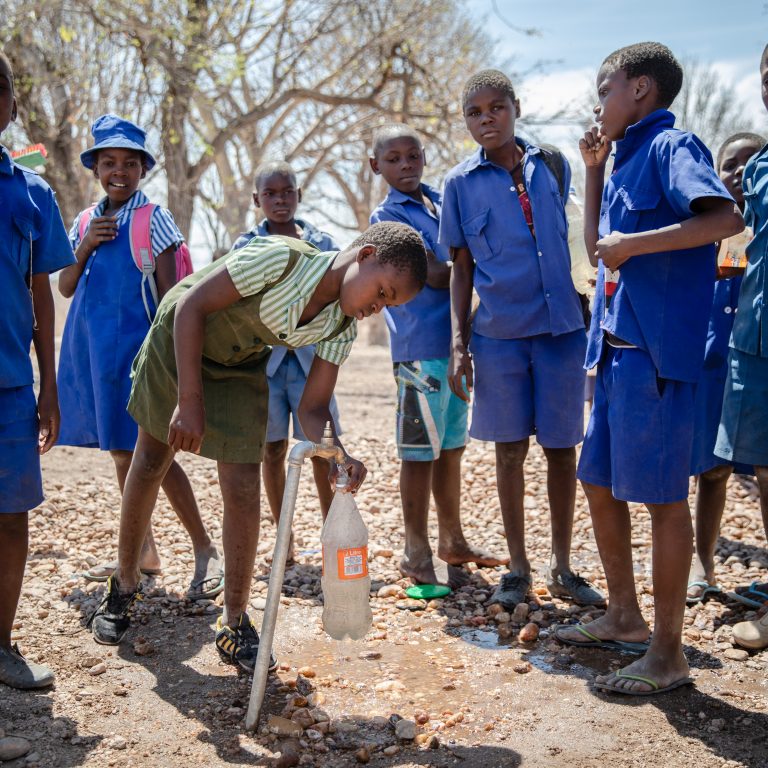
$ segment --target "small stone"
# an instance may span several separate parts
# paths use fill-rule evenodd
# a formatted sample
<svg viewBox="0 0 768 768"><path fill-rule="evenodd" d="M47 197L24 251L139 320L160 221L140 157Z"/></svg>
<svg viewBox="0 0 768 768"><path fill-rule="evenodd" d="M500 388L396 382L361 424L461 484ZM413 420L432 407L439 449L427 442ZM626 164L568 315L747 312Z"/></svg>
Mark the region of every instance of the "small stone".
<svg viewBox="0 0 768 768"><path fill-rule="evenodd" d="M514 633L514 628L511 623L507 622L507 623L500 624L497 626L497 630L499 638L504 639L511 637Z"/></svg>
<svg viewBox="0 0 768 768"><path fill-rule="evenodd" d="M400 596L403 592L402 587L396 584L390 584L381 587L377 593L377 598L383 598L396 597Z"/></svg>
<svg viewBox="0 0 768 768"><path fill-rule="evenodd" d="M426 608L427 604L425 600L420 600L409 598L400 600L395 603L395 607L401 610L407 610L414 611L423 610Z"/></svg>
<svg viewBox="0 0 768 768"><path fill-rule="evenodd" d="M106 672L107 668L105 662L101 662L97 664L88 669L88 673L92 676L97 676L102 674Z"/></svg>
<svg viewBox="0 0 768 768"><path fill-rule="evenodd" d="M539 635L539 628L537 624L533 622L530 622L523 627L518 634L518 639L520 642L527 643L535 642Z"/></svg>
<svg viewBox="0 0 768 768"><path fill-rule="evenodd" d="M362 660L376 660L381 658L382 654L378 651L366 651L359 654L358 658Z"/></svg>
<svg viewBox="0 0 768 768"><path fill-rule="evenodd" d="M116 735L107 740L107 744L111 749L118 750L125 750L127 747L127 740L123 737L119 735Z"/></svg>
<svg viewBox="0 0 768 768"><path fill-rule="evenodd" d="M395 726L395 734L400 740L409 741L414 739L416 735L416 723L410 720L402 719L397 722Z"/></svg>
<svg viewBox="0 0 768 768"><path fill-rule="evenodd" d="M310 679L316 677L316 673L314 669L308 666L305 666L298 669L298 674L306 678Z"/></svg>
<svg viewBox="0 0 768 768"><path fill-rule="evenodd" d="M526 661L520 661L513 666L513 671L519 674L525 674L531 671L532 667L530 663Z"/></svg>
<svg viewBox="0 0 768 768"><path fill-rule="evenodd" d="M406 686L399 680L387 680L376 684L373 689L377 692L388 692L405 690Z"/></svg>
<svg viewBox="0 0 768 768"><path fill-rule="evenodd" d="M439 737L435 734L430 734L427 739L424 746L428 749L438 749L440 745Z"/></svg>
<svg viewBox="0 0 768 768"><path fill-rule="evenodd" d="M515 608L512 615L512 620L518 623L523 623L527 618L529 614L529 605L526 603L519 603Z"/></svg>
<svg viewBox="0 0 768 768"><path fill-rule="evenodd" d="M355 752L355 759L360 763L368 763L370 760L370 752L366 747L362 747Z"/></svg>
<svg viewBox="0 0 768 768"><path fill-rule="evenodd" d="M385 756L393 756L400 751L400 747L397 745L392 745L383 749L382 752Z"/></svg>
<svg viewBox="0 0 768 768"><path fill-rule="evenodd" d="M31 745L25 738L8 736L0 739L0 762L13 760L26 754L30 751Z"/></svg>
<svg viewBox="0 0 768 768"><path fill-rule="evenodd" d="M266 599L260 596L256 596L251 601L251 607L255 610L263 611L266 606Z"/></svg>
<svg viewBox="0 0 768 768"><path fill-rule="evenodd" d="M322 739L323 735L321 731L314 729L309 728L305 731L304 736L311 741L318 741Z"/></svg>
<svg viewBox="0 0 768 768"><path fill-rule="evenodd" d="M136 655L141 656L147 656L153 654L155 650L153 644L149 641L139 639L135 641L133 648Z"/></svg>
<svg viewBox="0 0 768 768"><path fill-rule="evenodd" d="M746 661L749 657L748 651L742 649L732 648L727 649L729 650L725 650L724 655L727 659L735 661Z"/></svg>
<svg viewBox="0 0 768 768"><path fill-rule="evenodd" d="M293 713L290 718L294 723L298 723L303 728L309 728L315 724L315 721L307 708L300 708Z"/></svg>
<svg viewBox="0 0 768 768"><path fill-rule="evenodd" d="M498 603L494 603L489 606L486 610L487 616L494 617L503 612L504 612L504 608Z"/></svg>
<svg viewBox="0 0 768 768"><path fill-rule="evenodd" d="M119 687L112 690L114 696L125 697L128 693L127 689L126 689L122 687Z"/></svg>
<svg viewBox="0 0 768 768"><path fill-rule="evenodd" d="M513 619L508 612L502 612L497 614L494 618L497 624L501 624L508 623Z"/></svg>
<svg viewBox="0 0 768 768"><path fill-rule="evenodd" d="M270 715L268 719L267 726L269 732L281 736L297 738L302 736L303 732L302 726L286 718L274 715Z"/></svg>

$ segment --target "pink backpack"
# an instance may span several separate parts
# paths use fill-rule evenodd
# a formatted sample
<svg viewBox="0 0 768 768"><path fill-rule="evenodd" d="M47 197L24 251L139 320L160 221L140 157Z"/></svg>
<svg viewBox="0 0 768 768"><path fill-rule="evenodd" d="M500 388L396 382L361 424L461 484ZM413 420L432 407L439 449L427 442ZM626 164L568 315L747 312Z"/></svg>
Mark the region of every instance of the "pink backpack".
<svg viewBox="0 0 768 768"><path fill-rule="evenodd" d="M147 315L151 323L153 318L146 295L146 287L148 286L156 308L159 304L156 283L154 278L155 266L155 260L151 245L151 217L158 205L150 203L133 210L131 217L129 237L132 257L136 266L142 274L142 297ZM193 267L189 250L187 244L182 242L178 247L175 253L176 265L176 281L180 280L193 272ZM98 203L95 203L83 211L79 220L78 230L80 241L84 237Z"/></svg>

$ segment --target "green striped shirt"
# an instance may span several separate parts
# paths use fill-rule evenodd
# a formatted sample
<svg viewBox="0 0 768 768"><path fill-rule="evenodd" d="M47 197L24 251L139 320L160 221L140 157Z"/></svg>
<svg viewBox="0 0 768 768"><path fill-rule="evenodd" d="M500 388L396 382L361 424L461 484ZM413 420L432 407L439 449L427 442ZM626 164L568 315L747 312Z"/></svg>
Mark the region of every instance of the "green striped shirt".
<svg viewBox="0 0 768 768"><path fill-rule="evenodd" d="M236 289L243 297L256 294L266 289L260 305L260 321L288 345L295 348L317 343L315 355L333 364L341 365L348 356L357 333L356 320L331 340L323 340L336 330L345 318L337 300L325 307L307 324L297 328L302 313L319 282L338 252L319 253L312 257L301 257L290 273L280 282L280 278L287 266L289 258L288 244L275 239L256 236L244 247L232 252L227 258L227 269Z"/></svg>

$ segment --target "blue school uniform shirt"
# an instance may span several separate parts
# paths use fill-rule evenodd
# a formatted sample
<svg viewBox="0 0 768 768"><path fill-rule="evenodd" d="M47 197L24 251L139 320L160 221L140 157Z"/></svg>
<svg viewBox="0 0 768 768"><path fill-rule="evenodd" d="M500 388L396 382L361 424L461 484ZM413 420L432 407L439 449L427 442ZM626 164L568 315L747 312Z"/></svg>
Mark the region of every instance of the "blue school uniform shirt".
<svg viewBox="0 0 768 768"><path fill-rule="evenodd" d="M450 298L449 289L436 289L427 285L410 301L403 305L386 308L384 312L390 334L390 345L393 362L424 360L449 357L450 351L451 332L450 323ZM427 249L432 251L440 262L450 261L449 250L438 242L439 226L442 204L441 194L427 184L421 184L422 193L432 201L437 215L433 214L426 205L399 191L391 188L386 198L370 215L370 224L382 221L391 221L405 223L419 232Z"/></svg>
<svg viewBox="0 0 768 768"><path fill-rule="evenodd" d="M594 311L587 350L586 367L593 368L600 360L605 330L649 353L660 378L695 383L699 379L703 363L708 323L713 303L715 268L715 248L713 244L694 248L639 255L621 265L618 283L606 314L604 267L599 263ZM715 197L732 200L713 168L711 153L694 134L674 128L675 115L660 108L628 128L623 139L616 143L613 171L604 187L598 233L602 238L613 231L632 233L658 229L694 217L691 205L698 198Z"/></svg>
<svg viewBox="0 0 768 768"><path fill-rule="evenodd" d="M750 159L745 168L742 179L742 185L745 201L745 223L754 231L754 238L747 246L747 264L739 297L738 310L734 323L730 346L740 351L757 356L768 357L768 316L765 312L765 303L768 296L768 269L766 263L768 259L768 144L761 151Z"/></svg>
<svg viewBox="0 0 768 768"><path fill-rule="evenodd" d="M29 291L30 269L33 274L52 273L75 262L53 191L36 173L13 162L7 149L0 145L0 271L0 290L4 307L0 313L0 389L25 386L33 384L33 371L30 356L34 320L32 301Z"/></svg>
<svg viewBox="0 0 768 768"><path fill-rule="evenodd" d="M474 332L487 337L503 339L522 338L543 334L559 335L581 329L584 325L581 307L572 279L566 216L558 182L543 160L539 147L516 138L524 152L522 171L532 210L536 239L532 236L519 201L512 176L508 171L487 159L482 148L449 172L445 184L438 242L449 248L469 248L474 261L474 287L481 301L472 327ZM563 189L570 188L570 168L565 161Z"/></svg>
<svg viewBox="0 0 768 768"><path fill-rule="evenodd" d="M318 229L305 220L296 218L295 222L302 231L301 239L313 245L322 252L339 251L340 248L330 235ZM248 232L241 234L232 246L232 250L244 247L254 236L271 236L266 218ZM274 375L288 353L287 347L273 347L267 366L266 373L269 378ZM315 344L293 350L306 377L309 372L314 356Z"/></svg>

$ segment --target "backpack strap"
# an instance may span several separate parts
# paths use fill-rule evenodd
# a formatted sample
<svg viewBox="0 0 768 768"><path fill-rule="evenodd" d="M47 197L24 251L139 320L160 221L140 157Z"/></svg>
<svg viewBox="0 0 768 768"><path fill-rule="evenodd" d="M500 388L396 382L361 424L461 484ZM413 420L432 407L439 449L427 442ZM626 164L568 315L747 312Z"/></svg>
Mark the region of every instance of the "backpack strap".
<svg viewBox="0 0 768 768"><path fill-rule="evenodd" d="M78 233L79 241L81 241L85 235L92 219L94 211L98 204L99 203L93 203L93 204L81 212L78 222Z"/></svg>
<svg viewBox="0 0 768 768"><path fill-rule="evenodd" d="M345 331L351 324L354 318L349 316L344 316L344 317L335 330L328 336L323 339L325 341L331 340Z"/></svg>
<svg viewBox="0 0 768 768"><path fill-rule="evenodd" d="M155 266L155 260L151 245L151 221L156 205L150 203L133 210L130 223L129 234L131 253L134 263L142 274L142 298L147 315L151 323L153 318L146 295L147 286L153 298L155 308L159 305L156 283L154 278Z"/></svg>
<svg viewBox="0 0 768 768"><path fill-rule="evenodd" d="M541 151L542 160L554 177L558 184L558 187L561 198L565 201L565 158L561 151L554 146L549 144L542 144L538 146Z"/></svg>

